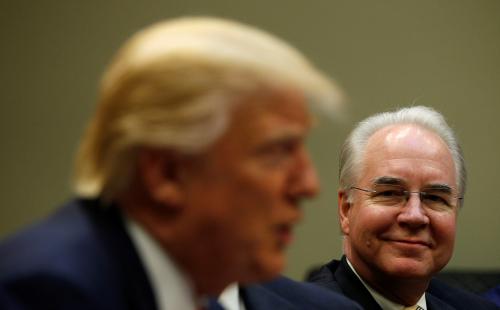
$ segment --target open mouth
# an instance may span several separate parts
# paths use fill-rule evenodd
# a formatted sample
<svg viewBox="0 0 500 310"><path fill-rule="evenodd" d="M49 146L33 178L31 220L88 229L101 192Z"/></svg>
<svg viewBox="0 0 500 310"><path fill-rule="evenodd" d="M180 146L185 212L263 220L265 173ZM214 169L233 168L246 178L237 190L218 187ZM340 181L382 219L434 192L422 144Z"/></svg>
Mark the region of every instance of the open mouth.
<svg viewBox="0 0 500 310"><path fill-rule="evenodd" d="M289 224L281 224L276 226L276 232L280 246L286 246L290 244L293 240L293 225Z"/></svg>

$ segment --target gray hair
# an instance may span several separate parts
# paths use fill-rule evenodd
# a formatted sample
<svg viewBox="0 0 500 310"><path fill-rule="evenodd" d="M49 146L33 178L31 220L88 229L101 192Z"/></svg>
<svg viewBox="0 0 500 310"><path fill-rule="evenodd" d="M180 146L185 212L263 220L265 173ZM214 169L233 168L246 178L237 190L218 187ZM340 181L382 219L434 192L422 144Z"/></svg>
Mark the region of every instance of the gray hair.
<svg viewBox="0 0 500 310"><path fill-rule="evenodd" d="M137 150L144 146L168 148L182 152L199 152L214 142L226 129L231 105L259 90L287 87L299 90L308 98L329 110L336 107L342 95L333 82L320 72L297 50L283 41L256 28L228 20L206 17L192 17L160 22L137 33L121 48L103 76L96 111L82 139L75 162L74 190L78 196L89 197L105 196L110 198L130 183L137 155Z"/></svg>
<svg viewBox="0 0 500 310"><path fill-rule="evenodd" d="M446 122L443 115L431 108L423 106L415 106L400 109L392 112L386 112L373 115L360 122L350 134L342 146L340 157L340 171L339 175L340 187L345 190L354 185L359 175L365 148L370 137L379 130L388 126L398 124L413 124L422 127L431 131L440 137L446 144L452 156L456 172L459 196L463 197L465 192L467 175L463 153L456 137L453 131Z"/></svg>

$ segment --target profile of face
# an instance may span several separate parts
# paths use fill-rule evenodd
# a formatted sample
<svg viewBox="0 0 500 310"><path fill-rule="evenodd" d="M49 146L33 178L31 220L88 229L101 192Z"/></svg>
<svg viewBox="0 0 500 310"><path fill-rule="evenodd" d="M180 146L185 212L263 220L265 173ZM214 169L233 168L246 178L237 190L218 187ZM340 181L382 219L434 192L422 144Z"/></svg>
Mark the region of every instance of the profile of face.
<svg viewBox="0 0 500 310"><path fill-rule="evenodd" d="M290 90L270 93L259 94L235 105L231 111L231 121L225 133L210 147L196 158L191 173L187 174L183 183L185 220L180 233L183 239L189 241L190 252L197 251L205 256L196 262L199 269L217 269L218 277L242 283L269 279L282 272L285 262L285 250L293 238L293 228L302 216L300 205L301 199L314 196L318 190L318 180L304 143L311 121L304 98L299 94Z"/></svg>
<svg viewBox="0 0 500 310"><path fill-rule="evenodd" d="M418 279L427 280L446 265L452 255L455 235L458 203L456 171L451 153L440 137L428 130L415 125L400 124L382 128L370 137L366 146L357 182L349 192L352 197L349 201L346 191L339 191L339 214L342 231L346 236L345 252L347 256L359 274L375 287L381 279Z"/></svg>

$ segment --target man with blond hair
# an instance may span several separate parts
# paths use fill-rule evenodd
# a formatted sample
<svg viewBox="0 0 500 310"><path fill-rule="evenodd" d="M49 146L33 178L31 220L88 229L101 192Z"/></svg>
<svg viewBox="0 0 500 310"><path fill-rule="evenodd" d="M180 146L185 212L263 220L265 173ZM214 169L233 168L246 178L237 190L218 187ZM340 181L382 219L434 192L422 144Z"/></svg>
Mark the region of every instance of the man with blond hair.
<svg viewBox="0 0 500 310"><path fill-rule="evenodd" d="M331 112L339 98L338 90L296 50L284 42L258 29L231 21L202 17L177 19L158 23L137 33L120 49L103 77L96 111L82 139L75 166L75 199L45 221L4 241L0 248L0 290L9 304L24 309L162 309L187 310L211 307L211 296L217 296L226 289L221 301L229 309L325 309L335 305L342 309L355 309L355 305L344 297L310 285L301 284L278 276L285 266L285 250L292 239L293 228L302 215L300 201L313 196L318 192L318 181L304 143L311 121L308 102Z"/></svg>

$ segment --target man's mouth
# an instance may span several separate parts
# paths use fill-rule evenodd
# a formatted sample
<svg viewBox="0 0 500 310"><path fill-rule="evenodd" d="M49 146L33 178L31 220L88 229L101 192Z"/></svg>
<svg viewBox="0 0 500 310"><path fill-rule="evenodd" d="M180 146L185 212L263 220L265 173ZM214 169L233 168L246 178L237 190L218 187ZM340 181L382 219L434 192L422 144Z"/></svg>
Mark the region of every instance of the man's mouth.
<svg viewBox="0 0 500 310"><path fill-rule="evenodd" d="M278 239L278 241L279 245L285 247L289 245L293 240L293 225L291 224L281 224L276 227L276 232Z"/></svg>
<svg viewBox="0 0 500 310"><path fill-rule="evenodd" d="M426 247L431 248L432 246L433 245L429 242L424 240L416 239L390 239L388 241L405 246Z"/></svg>

